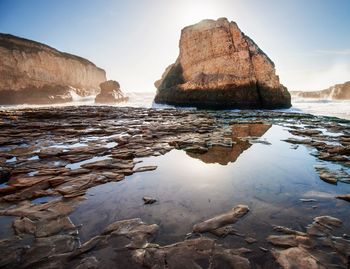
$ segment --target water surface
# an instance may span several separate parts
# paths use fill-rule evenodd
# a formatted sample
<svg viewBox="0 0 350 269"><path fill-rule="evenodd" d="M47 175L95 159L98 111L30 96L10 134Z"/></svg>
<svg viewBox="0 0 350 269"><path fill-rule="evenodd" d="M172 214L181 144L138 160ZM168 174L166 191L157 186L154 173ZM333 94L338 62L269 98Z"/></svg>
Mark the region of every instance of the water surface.
<svg viewBox="0 0 350 269"><path fill-rule="evenodd" d="M130 175L120 182L112 182L89 189L86 200L72 213L71 218L75 224L81 224L80 237L84 241L101 232L110 223L119 220L138 217L148 223L157 223L161 227L155 242L163 244L173 243L184 239L187 233L191 232L195 223L225 212L238 204L247 204L251 210L248 215L234 224L239 232L258 239L257 245L262 246L266 245L266 237L273 233L272 224L285 226L300 230L305 230L305 226L311 223L314 217L322 215L330 215L346 221L341 233L350 233L350 227L346 222L348 218L349 202L335 199L336 195L350 193L350 185L342 183L332 185L322 181L315 171L314 165L326 165L311 155L310 149L304 146L295 147L281 140L293 136L281 126L274 125L266 130L260 131L261 137L255 139L260 143L250 143L242 146L237 143L231 148L217 148L203 155L190 153L180 150L174 150L162 156L138 159L137 167L151 165L159 166L156 170ZM242 246L245 242L244 237L230 236L224 241L232 245ZM143 205L143 196L154 196L158 201L151 205ZM303 202L299 199L315 199L316 202Z"/></svg>

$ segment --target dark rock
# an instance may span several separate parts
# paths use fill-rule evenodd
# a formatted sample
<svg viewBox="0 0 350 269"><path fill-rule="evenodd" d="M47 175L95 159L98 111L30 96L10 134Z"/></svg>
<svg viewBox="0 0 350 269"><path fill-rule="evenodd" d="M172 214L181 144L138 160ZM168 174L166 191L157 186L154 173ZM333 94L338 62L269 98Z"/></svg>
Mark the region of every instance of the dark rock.
<svg viewBox="0 0 350 269"><path fill-rule="evenodd" d="M144 196L143 198L144 204L152 204L158 201L157 200L157 199L154 198L149 196Z"/></svg>
<svg viewBox="0 0 350 269"><path fill-rule="evenodd" d="M128 100L128 97L125 97L122 92L119 83L116 81L110 80L104 82L100 84L101 91L100 92L96 97L95 99L95 103L99 103L104 104L114 103L123 102Z"/></svg>
<svg viewBox="0 0 350 269"><path fill-rule="evenodd" d="M345 194L347 195L339 195L335 197L338 199L340 199L350 202L350 194Z"/></svg>

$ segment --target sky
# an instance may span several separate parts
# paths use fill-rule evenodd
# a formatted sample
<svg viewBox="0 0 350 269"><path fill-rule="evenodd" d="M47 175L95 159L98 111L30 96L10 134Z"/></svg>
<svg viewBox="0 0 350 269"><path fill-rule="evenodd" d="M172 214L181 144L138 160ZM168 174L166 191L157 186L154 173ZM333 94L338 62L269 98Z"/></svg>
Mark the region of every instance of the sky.
<svg viewBox="0 0 350 269"><path fill-rule="evenodd" d="M0 0L0 32L8 33L41 42L60 50L84 57L106 70L107 78L119 81L123 91L156 91L153 82L160 78L166 67L175 61L179 53L178 47L181 29L204 19L215 19L226 16L230 21L235 21L243 32L252 38L258 45L274 62L281 82L291 90L317 90L324 89L332 85L350 80L350 0L167 0L48 0Z"/></svg>

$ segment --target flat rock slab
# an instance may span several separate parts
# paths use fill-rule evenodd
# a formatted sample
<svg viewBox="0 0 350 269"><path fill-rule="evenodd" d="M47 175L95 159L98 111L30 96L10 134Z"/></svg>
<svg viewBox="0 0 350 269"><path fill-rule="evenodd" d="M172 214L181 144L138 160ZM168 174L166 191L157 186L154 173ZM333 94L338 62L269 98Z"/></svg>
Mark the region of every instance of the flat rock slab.
<svg viewBox="0 0 350 269"><path fill-rule="evenodd" d="M139 167L134 170L134 173L141 172L152 171L157 169L157 166L141 166L143 167Z"/></svg>

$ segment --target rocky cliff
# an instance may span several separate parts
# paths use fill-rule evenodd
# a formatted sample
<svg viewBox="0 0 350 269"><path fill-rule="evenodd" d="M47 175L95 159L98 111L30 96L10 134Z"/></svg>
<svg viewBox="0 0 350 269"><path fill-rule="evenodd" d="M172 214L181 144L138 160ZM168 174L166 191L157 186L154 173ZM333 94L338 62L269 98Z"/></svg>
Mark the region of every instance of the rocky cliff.
<svg viewBox="0 0 350 269"><path fill-rule="evenodd" d="M169 66L165 71L161 79L154 83L158 90L154 102L183 106L193 106L207 108L283 108L291 106L290 95L287 89L279 83L279 78L276 74L274 64L262 50L247 36L239 29L236 23L230 22L225 17L217 20L204 20L197 24L186 27L182 30L179 46L180 53L175 63Z"/></svg>
<svg viewBox="0 0 350 269"><path fill-rule="evenodd" d="M322 99L343 100L350 100L350 81L349 81L342 84L337 84L324 90L318 91L308 91L310 92L304 91L292 91L291 93L293 97L310 98Z"/></svg>
<svg viewBox="0 0 350 269"><path fill-rule="evenodd" d="M84 96L96 93L101 82L106 81L106 75L104 70L98 67L91 62L83 58L59 51L44 44L10 35L6 34L0 34L0 104L43 103L53 103L71 101L72 97L69 92L73 87L77 94Z"/></svg>

